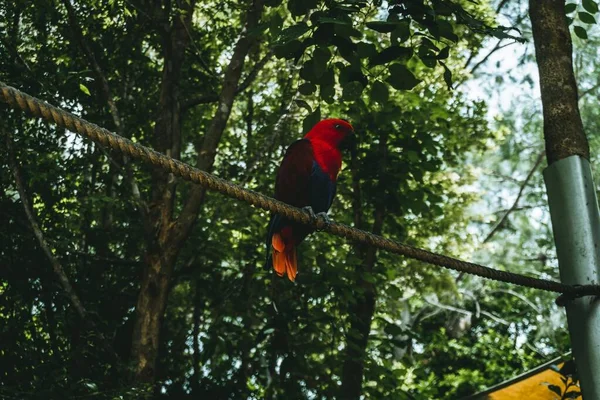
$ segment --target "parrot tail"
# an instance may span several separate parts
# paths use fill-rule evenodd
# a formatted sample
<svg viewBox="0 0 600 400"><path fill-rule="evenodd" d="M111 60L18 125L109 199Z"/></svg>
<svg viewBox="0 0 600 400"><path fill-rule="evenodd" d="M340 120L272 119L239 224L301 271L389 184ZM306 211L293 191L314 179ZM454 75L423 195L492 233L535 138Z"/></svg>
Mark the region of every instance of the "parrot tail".
<svg viewBox="0 0 600 400"><path fill-rule="evenodd" d="M272 237L272 255L273 267L277 275L282 277L287 274L289 280L294 282L297 274L297 255L292 233L291 227L284 227L281 232L274 233Z"/></svg>

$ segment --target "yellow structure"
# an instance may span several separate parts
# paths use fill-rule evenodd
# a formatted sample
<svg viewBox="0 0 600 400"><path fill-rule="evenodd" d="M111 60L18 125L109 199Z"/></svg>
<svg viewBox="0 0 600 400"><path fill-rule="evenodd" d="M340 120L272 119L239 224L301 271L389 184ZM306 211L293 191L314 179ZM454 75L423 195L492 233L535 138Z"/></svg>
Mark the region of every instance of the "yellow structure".
<svg viewBox="0 0 600 400"><path fill-rule="evenodd" d="M534 369L477 394L468 397L462 400L519 400L523 399L528 400L559 400L560 396L548 388L551 385L558 386L563 394L567 385L561 379L562 375L551 367L555 366L562 369L564 363L560 357ZM567 391L580 391L578 386L571 386ZM581 395L579 395L576 399L581 399Z"/></svg>

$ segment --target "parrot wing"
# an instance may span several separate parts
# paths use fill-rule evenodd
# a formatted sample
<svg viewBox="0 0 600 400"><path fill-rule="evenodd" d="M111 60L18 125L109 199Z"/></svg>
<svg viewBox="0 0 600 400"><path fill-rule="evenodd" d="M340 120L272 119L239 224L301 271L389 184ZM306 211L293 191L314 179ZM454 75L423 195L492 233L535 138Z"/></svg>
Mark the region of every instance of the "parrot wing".
<svg viewBox="0 0 600 400"><path fill-rule="evenodd" d="M314 160L312 145L309 140L304 139L300 139L290 145L287 150L278 172L275 187L275 198L293 206L300 207L310 206L311 198L311 190L310 183Z"/></svg>

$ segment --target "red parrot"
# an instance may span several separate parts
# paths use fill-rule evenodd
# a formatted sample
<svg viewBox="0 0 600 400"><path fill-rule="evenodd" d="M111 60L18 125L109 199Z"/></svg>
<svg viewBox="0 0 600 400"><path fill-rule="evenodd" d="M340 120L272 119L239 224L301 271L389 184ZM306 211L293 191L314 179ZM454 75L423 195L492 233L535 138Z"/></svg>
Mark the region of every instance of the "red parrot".
<svg viewBox="0 0 600 400"><path fill-rule="evenodd" d="M340 119L327 119L319 122L301 139L291 144L287 150L278 172L275 187L275 198L293 206L307 209L312 213L326 213L332 204L336 190L336 181L342 162L341 151L348 143L354 132L353 128L347 121ZM297 257L296 248L314 229L306 225L295 222L273 213L269 225L267 239L267 266L271 261L276 274L282 277L287 274L290 281L294 281L297 274ZM269 258L269 252L272 252L272 259Z"/></svg>

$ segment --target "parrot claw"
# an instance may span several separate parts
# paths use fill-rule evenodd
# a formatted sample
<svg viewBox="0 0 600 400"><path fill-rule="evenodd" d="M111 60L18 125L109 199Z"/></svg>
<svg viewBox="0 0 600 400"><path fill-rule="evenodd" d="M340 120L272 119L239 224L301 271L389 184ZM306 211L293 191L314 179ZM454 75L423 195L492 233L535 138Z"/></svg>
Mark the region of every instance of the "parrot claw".
<svg viewBox="0 0 600 400"><path fill-rule="evenodd" d="M324 227L320 229L317 229L318 232L325 230L331 225L332 221L326 212L321 212L316 215L316 217L321 219L323 221L324 225Z"/></svg>
<svg viewBox="0 0 600 400"><path fill-rule="evenodd" d="M313 209L309 206L307 206L302 208L302 210L306 212L310 215L312 223L316 223L319 219L323 221L324 225L324 227L320 229L317 229L318 232L325 230L332 222L330 218L326 212L321 212L317 214L315 214Z"/></svg>
<svg viewBox="0 0 600 400"><path fill-rule="evenodd" d="M307 206L306 207L302 207L302 210L308 213L313 221L317 219L317 215L314 212L312 208L313 207Z"/></svg>

